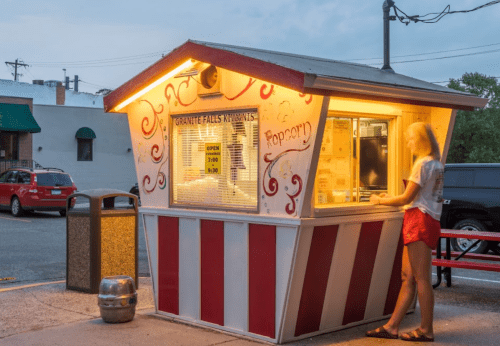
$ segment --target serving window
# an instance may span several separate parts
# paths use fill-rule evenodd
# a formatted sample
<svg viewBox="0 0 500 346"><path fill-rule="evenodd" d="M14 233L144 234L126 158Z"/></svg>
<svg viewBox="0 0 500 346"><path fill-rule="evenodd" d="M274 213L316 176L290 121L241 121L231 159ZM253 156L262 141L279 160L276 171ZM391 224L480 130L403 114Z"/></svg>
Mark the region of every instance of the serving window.
<svg viewBox="0 0 500 346"><path fill-rule="evenodd" d="M172 205L194 206L206 208L256 210L258 205L258 114L256 110L240 110L236 111L218 112L172 116L171 148L171 177Z"/></svg>
<svg viewBox="0 0 500 346"><path fill-rule="evenodd" d="M314 193L314 203L316 208L328 208L343 205L357 204L369 201L370 194L388 192L390 167L388 161L390 146L394 142L390 140L392 133L391 119L362 117L340 116L329 114L326 121L317 170Z"/></svg>

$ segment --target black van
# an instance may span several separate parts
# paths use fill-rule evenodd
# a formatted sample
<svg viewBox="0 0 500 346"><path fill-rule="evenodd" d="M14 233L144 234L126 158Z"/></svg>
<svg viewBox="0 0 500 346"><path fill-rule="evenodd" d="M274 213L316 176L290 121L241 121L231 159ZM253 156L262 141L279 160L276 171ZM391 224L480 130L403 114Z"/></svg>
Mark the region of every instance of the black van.
<svg viewBox="0 0 500 346"><path fill-rule="evenodd" d="M440 227L448 229L500 232L500 164L446 164L445 168L443 197L444 201ZM500 255L500 243L482 241L469 252L476 253L487 253L490 249L496 254ZM454 250L459 251L465 250L474 241L466 239L451 239L451 243Z"/></svg>

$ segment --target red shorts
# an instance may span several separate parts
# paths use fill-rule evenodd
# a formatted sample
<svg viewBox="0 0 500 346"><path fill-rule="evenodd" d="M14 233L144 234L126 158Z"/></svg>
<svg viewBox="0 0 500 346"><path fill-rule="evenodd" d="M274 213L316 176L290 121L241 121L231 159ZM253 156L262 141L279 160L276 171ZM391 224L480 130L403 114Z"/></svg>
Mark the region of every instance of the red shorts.
<svg viewBox="0 0 500 346"><path fill-rule="evenodd" d="M440 236L441 231L440 222L431 217L429 214L422 212L418 207L406 210L404 216L402 234L403 232L404 245L418 241L422 241L433 250L436 249Z"/></svg>

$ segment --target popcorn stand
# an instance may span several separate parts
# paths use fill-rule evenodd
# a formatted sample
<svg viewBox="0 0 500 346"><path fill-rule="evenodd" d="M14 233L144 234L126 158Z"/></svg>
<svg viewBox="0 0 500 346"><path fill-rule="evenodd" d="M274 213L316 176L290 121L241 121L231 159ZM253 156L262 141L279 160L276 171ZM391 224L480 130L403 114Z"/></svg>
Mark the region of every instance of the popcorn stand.
<svg viewBox="0 0 500 346"><path fill-rule="evenodd" d="M144 223L157 315L274 343L285 343L385 318L392 313L400 286L402 242L400 236L403 212L398 208L372 205L367 201L372 193L403 193L403 179L409 176L412 158L404 140L404 130L414 121L430 122L435 130L445 159L457 110L484 107L487 100L405 76L362 65L248 48L194 41L188 41L105 97L106 112L127 112L142 203L140 211Z"/></svg>

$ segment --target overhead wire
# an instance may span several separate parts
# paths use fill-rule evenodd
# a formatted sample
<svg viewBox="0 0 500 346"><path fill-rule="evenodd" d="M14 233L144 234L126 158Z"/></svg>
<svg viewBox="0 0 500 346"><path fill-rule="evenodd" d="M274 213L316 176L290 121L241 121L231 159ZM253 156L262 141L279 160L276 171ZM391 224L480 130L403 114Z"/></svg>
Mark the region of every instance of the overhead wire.
<svg viewBox="0 0 500 346"><path fill-rule="evenodd" d="M451 11L451 5L447 5L444 10L438 13L429 13L423 16L417 15L409 16L403 11L395 5L393 5L394 10L396 18L401 22L407 25L411 22L415 22L416 23L420 22L425 23L436 23L440 20L445 16L450 14L465 13L469 13L480 9L498 4L500 0L495 0L468 10ZM432 18L424 19L429 16L433 16Z"/></svg>
<svg viewBox="0 0 500 346"><path fill-rule="evenodd" d="M448 56L443 57L439 57L423 59L408 60L402 61L396 61L390 63L392 64L399 64L404 63L417 62L435 60L439 60L452 58L477 55L499 52L500 52L500 49L496 49L494 50L493 50L478 52L463 54ZM366 64L369 66L375 66L380 65L380 63L378 64Z"/></svg>
<svg viewBox="0 0 500 346"><path fill-rule="evenodd" d="M405 55L393 56L393 58L399 58L411 56L415 56L428 55L446 53L450 52L467 50L493 46L500 45L500 43L493 43L495 44L491 44L478 46L463 48L448 50L432 52L423 53L409 54ZM355 59L343 60L346 61L356 61L377 60L383 60L383 58L364 58L360 59Z"/></svg>
<svg viewBox="0 0 500 346"><path fill-rule="evenodd" d="M114 58L103 59L91 60L73 61L59 62L29 62L29 65L39 66L40 65L64 65L87 64L97 64L119 62L141 59L151 57L159 56L165 53L165 51L159 51L143 54L130 56Z"/></svg>

